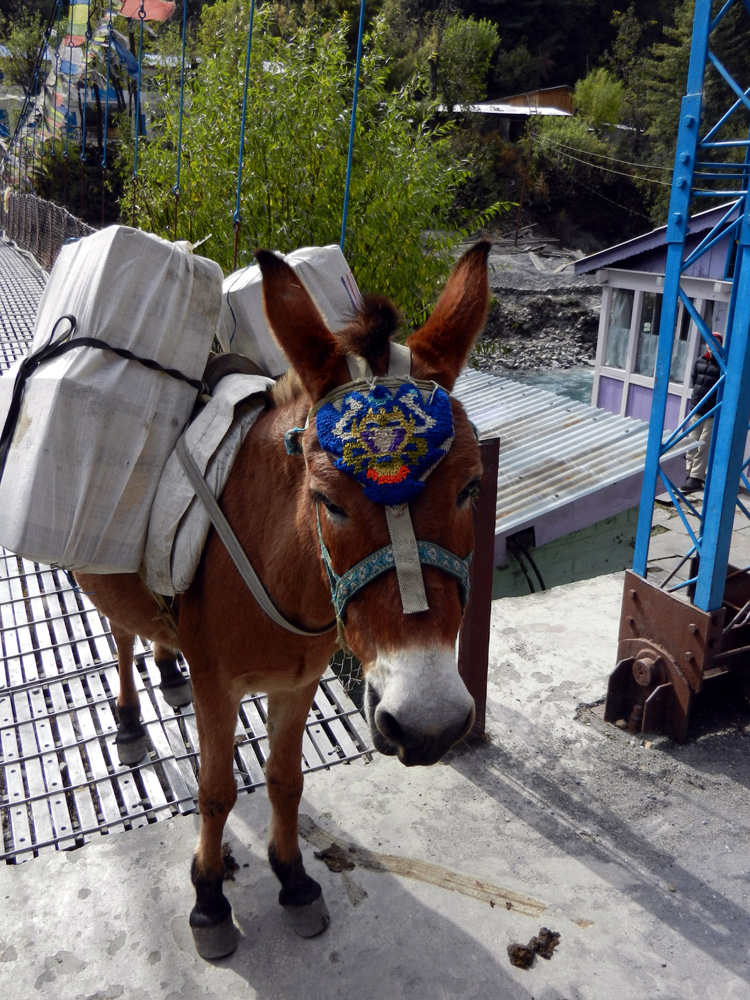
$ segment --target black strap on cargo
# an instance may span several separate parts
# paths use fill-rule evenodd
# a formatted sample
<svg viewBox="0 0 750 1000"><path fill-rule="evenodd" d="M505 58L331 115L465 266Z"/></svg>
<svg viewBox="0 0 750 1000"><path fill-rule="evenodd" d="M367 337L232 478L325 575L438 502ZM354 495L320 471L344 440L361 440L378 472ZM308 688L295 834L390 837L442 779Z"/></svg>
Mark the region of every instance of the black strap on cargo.
<svg viewBox="0 0 750 1000"><path fill-rule="evenodd" d="M79 337L71 340L77 324L75 315L64 315L57 320L46 343L40 348L26 357L17 369L10 407L0 437L0 478L1 480L20 411L26 381L41 364L78 347L94 347L109 351L127 360L135 361L152 370L159 371L188 384L199 392L205 391L202 381L189 377L179 370L163 366L151 359L142 357L126 349L114 347L102 340L90 337ZM67 329L55 339L55 332L60 324L65 321L69 324Z"/></svg>

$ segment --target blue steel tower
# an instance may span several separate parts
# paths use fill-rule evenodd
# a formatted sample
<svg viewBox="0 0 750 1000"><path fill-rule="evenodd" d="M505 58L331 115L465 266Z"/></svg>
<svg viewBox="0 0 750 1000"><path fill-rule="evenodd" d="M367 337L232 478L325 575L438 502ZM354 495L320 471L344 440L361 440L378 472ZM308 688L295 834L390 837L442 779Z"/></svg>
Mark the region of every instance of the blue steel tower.
<svg viewBox="0 0 750 1000"><path fill-rule="evenodd" d="M687 87L681 106L666 236L667 253L650 425L633 567L626 575L621 618L617 666L610 679L605 714L608 721L626 718L632 731L665 731L677 739L685 739L692 700L705 684L750 661L750 567L731 567L728 562L736 509L750 519L742 491L750 491L745 453L750 419L750 205L747 198L750 175L750 79L737 81L711 48L725 17L750 18L750 7L742 0L696 0ZM682 302L720 365L721 376L712 396L710 413L714 420L702 509L669 478L662 467L663 458L689 433L689 415L672 433L663 433L678 302ZM722 244L728 245L724 276L732 285L724 345L719 345L682 287L683 274L702 256ZM658 585L648 580L647 569L656 494L668 493L685 526L689 541L680 567L687 567L687 578L675 583L675 573ZM727 205L714 229L689 254L685 247L691 209L707 198ZM706 121L704 90L707 78L727 96L722 115Z"/></svg>

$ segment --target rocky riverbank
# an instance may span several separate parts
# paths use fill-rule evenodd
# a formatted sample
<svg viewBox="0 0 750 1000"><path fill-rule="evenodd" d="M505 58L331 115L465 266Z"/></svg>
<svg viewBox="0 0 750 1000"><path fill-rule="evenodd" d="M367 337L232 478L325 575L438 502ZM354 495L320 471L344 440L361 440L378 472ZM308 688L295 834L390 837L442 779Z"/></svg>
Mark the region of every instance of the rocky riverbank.
<svg viewBox="0 0 750 1000"><path fill-rule="evenodd" d="M475 347L472 362L476 367L501 374L505 370L563 369L593 363L595 357L601 299L601 284L589 276L576 277L573 271L574 261L584 255L579 251L559 248L554 241L524 239L517 244L510 240L494 239L489 261L492 301L485 331Z"/></svg>

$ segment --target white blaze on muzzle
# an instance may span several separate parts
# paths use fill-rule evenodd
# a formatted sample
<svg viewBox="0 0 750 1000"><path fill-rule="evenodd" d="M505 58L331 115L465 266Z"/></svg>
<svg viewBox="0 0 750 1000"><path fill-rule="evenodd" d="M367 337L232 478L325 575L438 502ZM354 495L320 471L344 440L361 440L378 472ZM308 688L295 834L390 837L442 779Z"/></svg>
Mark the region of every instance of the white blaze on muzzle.
<svg viewBox="0 0 750 1000"><path fill-rule="evenodd" d="M378 713L386 713L398 721L400 728L414 738L433 739L444 733L458 732L464 725L473 707L474 702L458 672L454 647L433 647L404 649L388 653L379 653L367 676L368 684L372 684L377 698L373 720L377 726Z"/></svg>

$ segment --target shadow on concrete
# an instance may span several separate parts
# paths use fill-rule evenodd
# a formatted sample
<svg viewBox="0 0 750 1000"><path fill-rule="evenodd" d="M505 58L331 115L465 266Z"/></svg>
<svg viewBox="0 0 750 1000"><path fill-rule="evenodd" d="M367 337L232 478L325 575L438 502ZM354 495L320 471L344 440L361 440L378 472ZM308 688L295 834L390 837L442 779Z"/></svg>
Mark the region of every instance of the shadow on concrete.
<svg viewBox="0 0 750 1000"><path fill-rule="evenodd" d="M544 741L538 732L529 731L530 763L493 742L453 756L450 766L556 847L592 871L677 934L749 983L747 943L750 932L750 916L747 909L716 890L709 882L680 862L680 833L676 834L673 854L660 849L639 832L627 816L626 802L637 802L638 775L623 767L619 775L612 771L612 761L608 758L606 786L597 788L590 774L583 776L571 770L567 763L540 746ZM617 812L604 800L625 783L632 784L629 795L623 794L623 814ZM710 872L711 854L706 854L703 867ZM617 872L623 878L614 880L612 873ZM522 722L531 731L528 718Z"/></svg>

